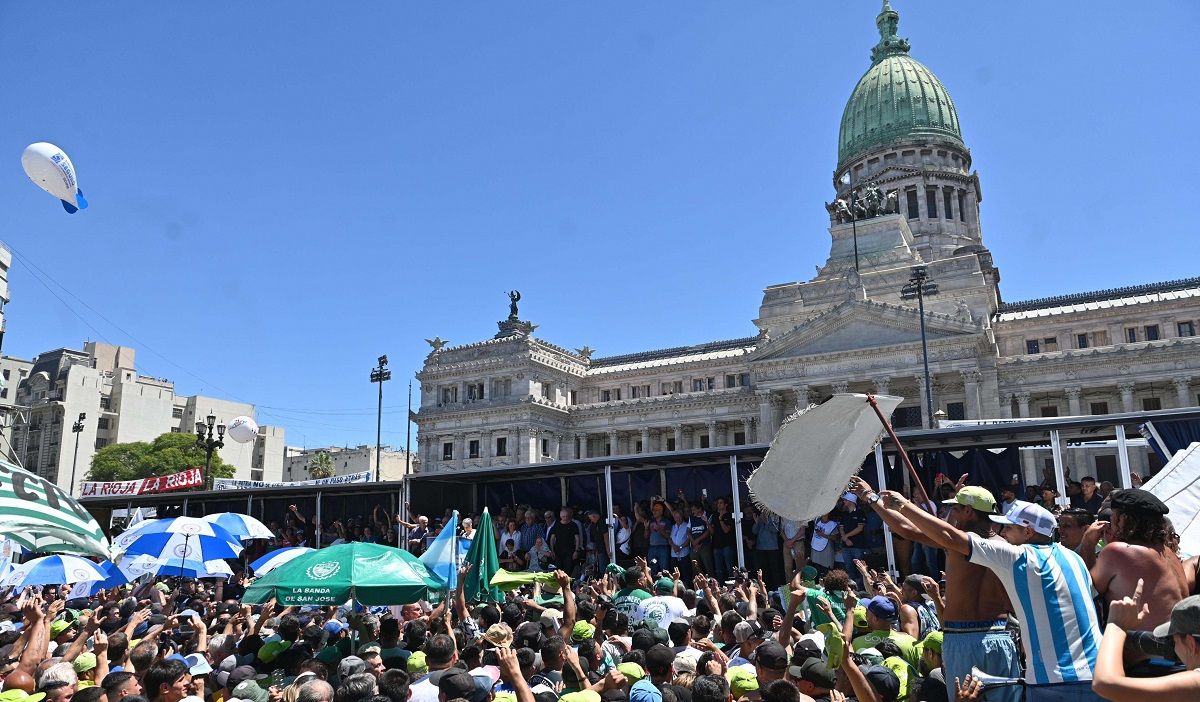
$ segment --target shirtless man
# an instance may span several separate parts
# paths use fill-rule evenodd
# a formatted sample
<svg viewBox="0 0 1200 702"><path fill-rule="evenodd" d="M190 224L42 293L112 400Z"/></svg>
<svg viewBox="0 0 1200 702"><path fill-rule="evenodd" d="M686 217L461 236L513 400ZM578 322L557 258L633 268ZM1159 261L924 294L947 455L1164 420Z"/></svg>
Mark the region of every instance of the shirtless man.
<svg viewBox="0 0 1200 702"><path fill-rule="evenodd" d="M913 541L946 550L945 608L943 614L943 664L946 680L965 679L973 666L992 675L1017 678L1022 676L1016 644L1007 631L1010 603L1003 585L994 573L986 567L968 562L966 557L948 548L945 533L922 531L900 513L887 509L865 481L856 477L851 480L851 489L872 507L895 533ZM985 488L966 486L958 490L954 498L943 503L951 506L950 522L960 530L983 537L1004 540L993 534L989 515L995 512L995 499ZM1018 702L1022 692L1017 686L990 690L984 698L992 702ZM955 702L955 690L948 686L948 702Z"/></svg>
<svg viewBox="0 0 1200 702"><path fill-rule="evenodd" d="M1113 527L1116 537L1100 551L1090 569L1094 586L1103 603L1134 596L1140 580L1144 583L1142 601L1150 607L1141 625L1148 630L1169 621L1173 606L1190 594L1189 580L1181 562L1168 540L1166 517L1169 509L1158 497L1140 488L1114 491L1111 502ZM1149 655L1127 652L1125 659L1127 673L1145 667L1143 673L1153 675L1156 670L1166 673L1149 662ZM1107 524L1095 523L1085 533L1081 546L1085 550L1094 549Z"/></svg>

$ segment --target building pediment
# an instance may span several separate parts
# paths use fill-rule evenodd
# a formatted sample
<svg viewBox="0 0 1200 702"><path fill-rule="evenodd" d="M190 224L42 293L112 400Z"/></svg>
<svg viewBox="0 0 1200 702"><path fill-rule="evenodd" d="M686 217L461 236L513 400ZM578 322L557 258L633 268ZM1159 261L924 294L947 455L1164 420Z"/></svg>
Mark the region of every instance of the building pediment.
<svg viewBox="0 0 1200 702"><path fill-rule="evenodd" d="M866 300L848 300L801 324L783 336L760 345L750 357L750 362L853 351L858 352L872 348L901 346L920 343L920 315L916 308ZM957 317L927 312L925 316L926 335L930 341L958 337L968 340L981 332L980 328L968 313Z"/></svg>

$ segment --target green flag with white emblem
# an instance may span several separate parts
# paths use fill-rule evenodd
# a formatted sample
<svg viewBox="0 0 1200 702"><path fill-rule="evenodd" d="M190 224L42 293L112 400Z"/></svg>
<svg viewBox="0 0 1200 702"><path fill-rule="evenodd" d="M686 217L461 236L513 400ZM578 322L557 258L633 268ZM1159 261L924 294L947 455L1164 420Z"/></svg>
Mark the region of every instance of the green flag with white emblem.
<svg viewBox="0 0 1200 702"><path fill-rule="evenodd" d="M109 554L109 543L98 523L80 504L57 485L0 459L0 533L30 550L52 553L66 553L107 558Z"/></svg>

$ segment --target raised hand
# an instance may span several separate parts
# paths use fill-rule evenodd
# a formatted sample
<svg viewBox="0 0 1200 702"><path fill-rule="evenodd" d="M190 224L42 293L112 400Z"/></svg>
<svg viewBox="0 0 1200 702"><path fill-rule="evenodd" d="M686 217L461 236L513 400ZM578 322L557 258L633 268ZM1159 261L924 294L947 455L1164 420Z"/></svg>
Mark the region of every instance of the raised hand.
<svg viewBox="0 0 1200 702"><path fill-rule="evenodd" d="M957 702L974 702L982 697L983 689L983 685L981 681L967 674L965 682L956 677L955 682L956 697L955 698Z"/></svg>
<svg viewBox="0 0 1200 702"><path fill-rule="evenodd" d="M1148 604L1142 602L1142 597L1144 581L1139 578L1133 595L1117 600L1111 601L1108 622L1113 624L1126 631L1143 629L1141 625L1148 612Z"/></svg>

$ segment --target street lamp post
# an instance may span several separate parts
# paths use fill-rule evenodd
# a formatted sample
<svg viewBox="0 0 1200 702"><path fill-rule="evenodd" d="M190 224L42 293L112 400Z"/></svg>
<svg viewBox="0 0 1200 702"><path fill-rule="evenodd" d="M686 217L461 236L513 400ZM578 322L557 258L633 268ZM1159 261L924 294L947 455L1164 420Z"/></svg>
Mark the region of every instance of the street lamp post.
<svg viewBox="0 0 1200 702"><path fill-rule="evenodd" d="M377 482L381 480L381 430L382 402L383 396L382 392L383 382L391 379L391 371L386 369L388 362L388 358L385 354L378 358L378 366L371 371L370 381L378 385L377 431L376 458L376 467L375 478Z"/></svg>
<svg viewBox="0 0 1200 702"><path fill-rule="evenodd" d="M71 496L76 494L76 473L80 435L84 428L84 421L87 414L80 412L78 419L72 426L71 430L75 435L74 455L72 465L70 492Z"/></svg>
<svg viewBox="0 0 1200 702"><path fill-rule="evenodd" d="M197 437L196 445L204 451L206 457L203 478L204 489L209 489L209 478L213 453L224 446L223 439L227 427L224 423L217 424L215 415L208 414L205 421L197 421L195 425ZM217 436L214 439L214 428Z"/></svg>
<svg viewBox="0 0 1200 702"><path fill-rule="evenodd" d="M925 403L927 420L932 426L933 418L932 387L929 366L924 306L923 301L925 296L936 295L939 291L937 285L929 280L925 266L917 266L912 268L910 279L906 283L901 291L901 299L910 300L915 298L918 302L925 386Z"/></svg>

